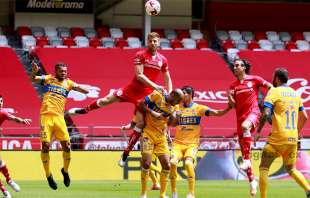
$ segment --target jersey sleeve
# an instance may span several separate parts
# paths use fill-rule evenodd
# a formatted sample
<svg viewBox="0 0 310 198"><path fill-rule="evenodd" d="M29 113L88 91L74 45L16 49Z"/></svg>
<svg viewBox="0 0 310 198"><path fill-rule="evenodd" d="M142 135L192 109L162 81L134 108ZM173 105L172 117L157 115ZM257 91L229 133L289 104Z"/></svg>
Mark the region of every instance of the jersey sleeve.
<svg viewBox="0 0 310 198"><path fill-rule="evenodd" d="M144 51L138 51L135 56L134 61L134 65L140 65L145 63L145 59L142 52Z"/></svg>
<svg viewBox="0 0 310 198"><path fill-rule="evenodd" d="M273 107L278 97L278 96L277 92L275 88L271 88L273 89L270 89L265 98L264 105L264 107L271 108L269 109L273 110Z"/></svg>
<svg viewBox="0 0 310 198"><path fill-rule="evenodd" d="M153 109L153 106L156 104L154 103L160 99L160 93L157 91L153 91L151 94L145 97L145 102L150 109Z"/></svg>
<svg viewBox="0 0 310 198"><path fill-rule="evenodd" d="M259 76L255 76L255 80L256 82L258 87L267 87L268 82L261 77Z"/></svg>
<svg viewBox="0 0 310 198"><path fill-rule="evenodd" d="M305 110L303 104L303 103L300 97L299 98L299 111L301 111Z"/></svg>
<svg viewBox="0 0 310 198"><path fill-rule="evenodd" d="M49 83L52 78L52 75L43 75L42 77L41 84L44 85Z"/></svg>
<svg viewBox="0 0 310 198"><path fill-rule="evenodd" d="M200 105L198 106L199 110L198 109L199 115L200 117L205 116L209 116L210 110L211 109L207 106L203 105Z"/></svg>
<svg viewBox="0 0 310 198"><path fill-rule="evenodd" d="M68 84L69 90L73 90L71 89L78 87L78 84L73 81L69 79L67 80Z"/></svg>

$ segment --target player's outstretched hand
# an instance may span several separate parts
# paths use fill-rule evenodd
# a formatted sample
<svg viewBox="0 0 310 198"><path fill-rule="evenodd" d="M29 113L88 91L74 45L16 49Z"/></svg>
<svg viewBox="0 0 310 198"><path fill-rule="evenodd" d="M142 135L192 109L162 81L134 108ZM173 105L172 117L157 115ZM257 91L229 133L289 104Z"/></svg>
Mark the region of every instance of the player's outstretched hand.
<svg viewBox="0 0 310 198"><path fill-rule="evenodd" d="M23 124L30 125L32 121L31 119L27 119L27 118L23 120Z"/></svg>

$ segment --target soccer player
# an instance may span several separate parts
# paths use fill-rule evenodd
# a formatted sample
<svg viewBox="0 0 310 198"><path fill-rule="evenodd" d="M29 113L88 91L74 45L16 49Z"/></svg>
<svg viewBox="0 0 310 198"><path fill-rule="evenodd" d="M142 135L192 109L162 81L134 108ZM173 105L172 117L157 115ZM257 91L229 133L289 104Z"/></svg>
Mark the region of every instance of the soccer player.
<svg viewBox="0 0 310 198"><path fill-rule="evenodd" d="M63 63L59 63L55 64L55 76L51 75L44 75L40 76L36 75L39 70L39 68L33 61L32 66L32 73L31 78L33 82L39 83L44 86L44 91L45 91L42 103L40 112L41 132L41 141L42 147L41 154L41 158L47 179L50 187L55 190L57 189L57 184L54 180L52 174L50 170L50 162L49 149L51 140L54 136L60 143L62 147L63 153L63 161L64 165L61 171L64 179L64 183L66 187L70 187L70 179L68 171L69 166L71 158L70 145L70 139L66 124L64 118L64 110L67 96L71 89L85 94L89 92L81 87L76 83L67 78L67 65Z"/></svg>
<svg viewBox="0 0 310 198"><path fill-rule="evenodd" d="M85 108L73 108L68 111L70 115L79 114L84 114L88 112L108 105L117 102L128 102L132 103L136 106L139 102L142 99L149 94L154 90L160 91L164 91L163 87L155 83L161 71L164 77L165 87L169 93L172 89L172 83L168 69L168 62L166 58L156 50L159 46L159 41L160 37L158 33L154 32L148 33L147 49L144 49L137 52L134 60L135 68L135 75L131 83L124 87L93 102ZM136 109L137 122L132 134L130 136L128 146L123 153L119 163L120 166L124 166L129 153L137 142L141 135L142 129L144 125L144 118L143 114Z"/></svg>
<svg viewBox="0 0 310 198"><path fill-rule="evenodd" d="M257 187L258 185L254 177L252 167L250 155L251 153L252 135L251 133L255 131L255 128L259 122L259 118L261 114L258 104L258 92L261 87L269 89L273 85L262 78L258 76L253 75L249 75L251 65L246 60L238 59L234 60L234 74L237 80L233 82L230 86L230 92L228 97L231 104L235 105L237 120L237 133L242 155L243 162L239 167L245 171L246 171L250 185L250 193L253 197L257 192Z"/></svg>
<svg viewBox="0 0 310 198"><path fill-rule="evenodd" d="M179 89L175 89L168 95L164 95L160 92L156 91L146 97L144 101L140 103L140 108L144 110L148 108L152 110L152 112L146 110L145 123L145 127L144 127L141 139L141 152L142 156L141 165L141 198L146 198L147 183L149 175L151 160L152 162L152 155L155 154L158 158L161 164L162 168L160 176L160 198L164 198L165 196L167 185L167 181L170 170L169 155L169 151L167 139L166 132L168 117L172 115L174 108L173 106L180 103L184 96L183 92Z"/></svg>
<svg viewBox="0 0 310 198"><path fill-rule="evenodd" d="M259 185L261 198L267 198L267 193L268 175L269 169L272 163L277 157L281 156L285 167L289 175L303 188L306 193L306 197L310 198L310 185L302 174L295 167L297 155L298 141L299 135L303 127L307 120L307 114L304 108L299 94L293 89L286 84L288 80L288 71L283 68L277 68L274 73L273 78L273 84L275 88L272 88L268 93L265 99L263 115L260 120L259 126L257 130L256 140L260 138L260 133L268 117L272 117L272 128L267 143L264 148L262 153L262 157L260 165Z"/></svg>
<svg viewBox="0 0 310 198"><path fill-rule="evenodd" d="M31 119L23 118L18 117L13 115L9 113L4 109L3 108L4 101L2 95L0 95L0 127L5 120L13 121L17 123L21 123L26 125L30 125L31 121ZM18 184L14 182L11 178L7 167L1 157L0 158L0 172L5 176L7 184L15 191L18 192L20 191L20 188ZM0 180L0 189L2 192L5 198L11 198L11 194L10 193L4 186ZM1 132L1 127L0 130Z"/></svg>
<svg viewBox="0 0 310 198"><path fill-rule="evenodd" d="M176 131L172 149L172 154L170 162L171 166L170 176L171 186L172 198L177 198L176 180L177 178L177 165L179 161L183 159L185 163L185 168L187 172L188 180L188 191L187 198L195 198L195 179L194 162L196 158L196 154L200 143L200 125L201 117L206 116L221 116L228 112L232 108L229 106L224 110L218 110L212 109L206 106L198 104L193 101L194 93L194 89L190 86L183 86L182 90L184 94L184 98L182 104L176 106L175 110L178 114L178 120L173 122L177 123L176 124Z"/></svg>
<svg viewBox="0 0 310 198"><path fill-rule="evenodd" d="M153 184L152 185L151 190L159 190L160 188L160 183L159 185L158 180L156 174L156 173L160 173L161 172L159 168L155 165L152 163L151 162L150 167L149 175L151 179ZM120 127L121 131L132 130L136 124L135 119L134 119L131 121L132 122L126 125ZM153 161L157 158L156 157L154 154L152 157L152 161Z"/></svg>

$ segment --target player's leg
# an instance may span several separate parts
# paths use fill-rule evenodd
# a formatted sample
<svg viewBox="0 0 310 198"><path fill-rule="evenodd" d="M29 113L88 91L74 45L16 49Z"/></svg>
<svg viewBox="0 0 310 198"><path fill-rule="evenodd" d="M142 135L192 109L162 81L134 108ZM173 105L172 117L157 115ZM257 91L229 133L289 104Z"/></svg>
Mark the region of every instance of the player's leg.
<svg viewBox="0 0 310 198"><path fill-rule="evenodd" d="M67 131L66 123L65 122L64 117L60 116L57 116L55 119L55 131L56 129L55 135L56 139L61 142L60 143L62 147L63 153L62 158L63 156L63 167L61 170L62 175L64 180L63 181L66 187L69 187L70 185L69 167L71 160L71 156L70 139L69 134Z"/></svg>
<svg viewBox="0 0 310 198"><path fill-rule="evenodd" d="M302 173L296 169L295 164L296 164L297 156L297 145L283 145L283 147L286 147L281 153L283 160L283 162L288 173L296 182L299 186L303 188L307 195L307 197L310 197L310 186L309 184Z"/></svg>
<svg viewBox="0 0 310 198"><path fill-rule="evenodd" d="M0 156L0 171L4 176L6 179L7 184L16 192L19 192L20 191L20 187L19 186L16 182L11 179L8 169L6 165Z"/></svg>
<svg viewBox="0 0 310 198"><path fill-rule="evenodd" d="M188 188L189 194L188 192L187 198L194 198L195 196L195 178L194 161L195 157L196 159L197 150L198 150L197 146L193 145L189 145L191 146L188 146L185 152L185 168L187 172L188 182Z"/></svg>
<svg viewBox="0 0 310 198"><path fill-rule="evenodd" d="M151 190L158 190L160 189L160 185L158 181L158 179L156 175L157 166L155 169L154 167L156 166L152 163L151 162L150 168L149 175L152 181L152 185Z"/></svg>
<svg viewBox="0 0 310 198"><path fill-rule="evenodd" d="M124 166L131 150L132 150L136 143L139 139L141 135L143 127L144 127L144 113L138 110L136 110L134 119L136 124L135 125L131 134L129 138L128 145L124 151L122 155L120 161L119 159L119 164L122 168Z"/></svg>
<svg viewBox="0 0 310 198"><path fill-rule="evenodd" d="M271 145L267 144L264 148L262 152L262 156L261 161L259 168L259 184L260 194L261 198L266 198L267 196L268 178L269 169L274 160L275 159L279 156L278 155L276 151Z"/></svg>
<svg viewBox="0 0 310 198"><path fill-rule="evenodd" d="M40 136L41 144L41 159L44 169L48 183L50 187L51 188L55 190L57 189L57 184L53 178L52 174L50 170L50 157L49 153L51 136L52 136L54 128L53 119L54 119L53 116L49 116L43 115L45 116L41 116L41 121L40 119L41 125L41 132Z"/></svg>
<svg viewBox="0 0 310 198"><path fill-rule="evenodd" d="M169 154L162 154L158 156L158 158L161 164L162 168L162 170L160 176L160 184L161 188L160 191L160 198L165 198L166 196L166 192L168 181L168 179L170 171Z"/></svg>
<svg viewBox="0 0 310 198"><path fill-rule="evenodd" d="M4 197L5 198L11 198L12 197L9 191L6 189L1 180L0 181L0 189Z"/></svg>
<svg viewBox="0 0 310 198"><path fill-rule="evenodd" d="M119 102L121 99L117 97L112 93L110 93L104 97L97 100L88 105L84 108L71 108L68 112L69 115L84 114L88 113L90 111L95 110L113 103L115 102Z"/></svg>
<svg viewBox="0 0 310 198"><path fill-rule="evenodd" d="M178 197L177 192L176 184L177 176L177 166L179 162L180 158L181 160L183 156L182 150L182 146L178 144L174 143L172 147L172 149L170 163L171 168L170 169L170 182L171 188L172 198L176 198Z"/></svg>
<svg viewBox="0 0 310 198"><path fill-rule="evenodd" d="M149 177L150 167L152 161L152 157L154 146L153 142L150 137L147 136L147 134L144 134L142 138L141 136L141 156L142 154L141 163L141 198L145 198L146 197L147 187L147 182Z"/></svg>

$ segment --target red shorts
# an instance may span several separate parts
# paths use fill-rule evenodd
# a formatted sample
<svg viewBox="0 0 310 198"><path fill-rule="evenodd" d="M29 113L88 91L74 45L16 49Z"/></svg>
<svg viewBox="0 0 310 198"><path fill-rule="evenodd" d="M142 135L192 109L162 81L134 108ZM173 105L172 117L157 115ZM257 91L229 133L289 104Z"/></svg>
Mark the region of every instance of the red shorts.
<svg viewBox="0 0 310 198"><path fill-rule="evenodd" d="M261 115L260 112L251 112L251 113L238 119L237 124L237 133L239 138L242 138L243 137L243 133L242 128L241 126L244 121L248 121L252 123L253 127L252 127L250 132L253 133L259 122L260 116Z"/></svg>
<svg viewBox="0 0 310 198"><path fill-rule="evenodd" d="M121 100L121 102L128 102L133 103L136 107L140 101L144 99L147 95L151 94L153 91L151 88L147 87L135 86L134 84L130 84L123 88L121 88L119 89L114 92L113 95Z"/></svg>

